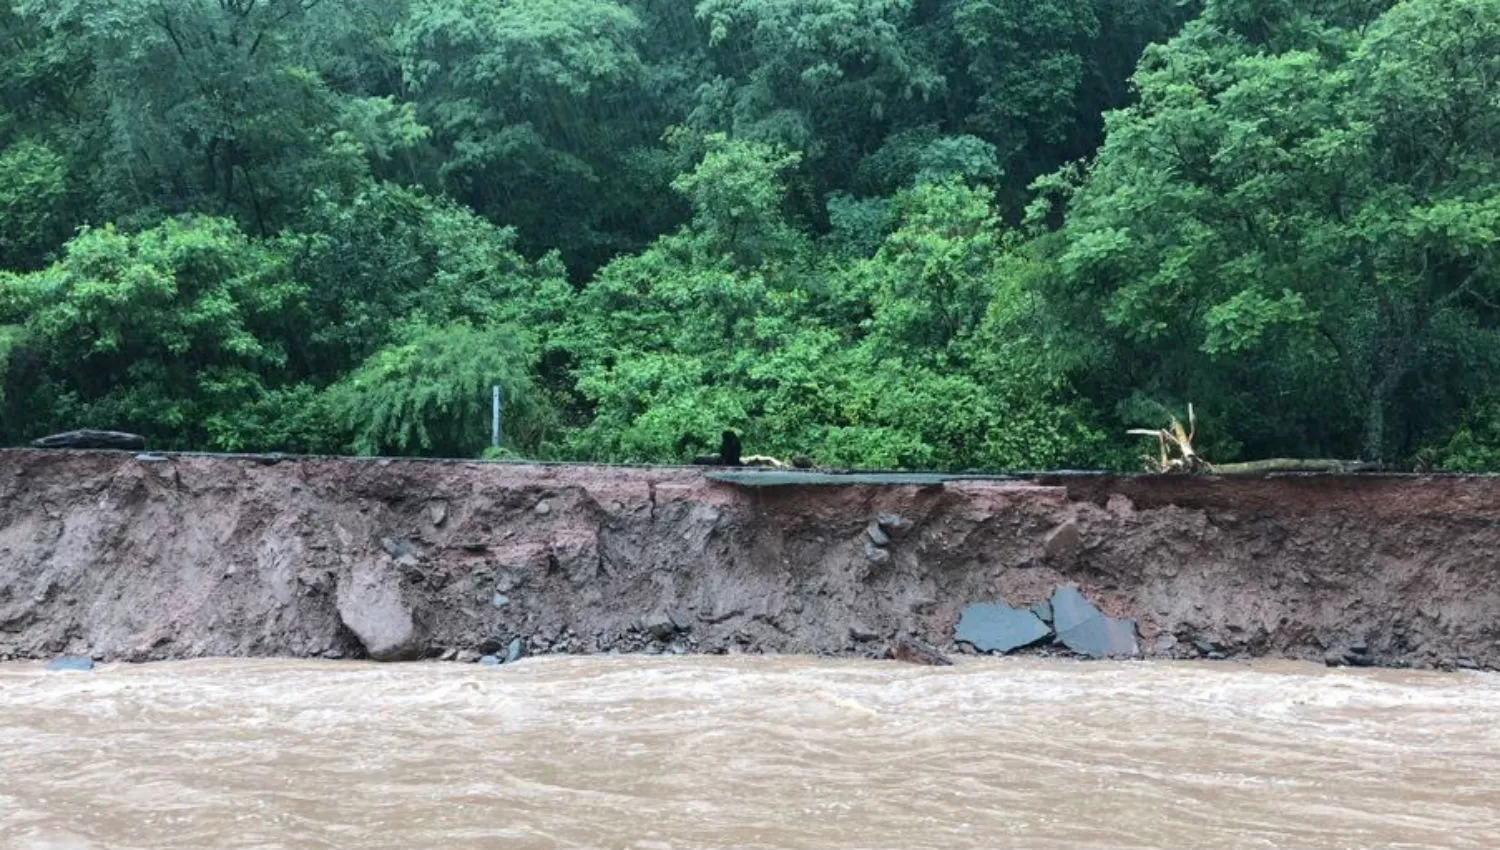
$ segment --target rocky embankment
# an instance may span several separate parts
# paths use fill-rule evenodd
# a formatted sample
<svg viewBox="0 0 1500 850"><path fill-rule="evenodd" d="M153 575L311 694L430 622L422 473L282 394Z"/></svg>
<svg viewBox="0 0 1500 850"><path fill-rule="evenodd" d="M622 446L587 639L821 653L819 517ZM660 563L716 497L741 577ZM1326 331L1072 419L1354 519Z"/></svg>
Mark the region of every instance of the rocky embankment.
<svg viewBox="0 0 1500 850"><path fill-rule="evenodd" d="M374 460L252 458L11 449L0 453L0 658L69 656L137 660L200 656L459 657L497 661L532 653L621 651L882 654L896 641L911 637L946 651L1110 652L1152 657L1282 656L1365 664L1500 668L1500 480L1484 478L1288 476L1254 480L1067 475L1004 479L782 475L778 473Z"/></svg>

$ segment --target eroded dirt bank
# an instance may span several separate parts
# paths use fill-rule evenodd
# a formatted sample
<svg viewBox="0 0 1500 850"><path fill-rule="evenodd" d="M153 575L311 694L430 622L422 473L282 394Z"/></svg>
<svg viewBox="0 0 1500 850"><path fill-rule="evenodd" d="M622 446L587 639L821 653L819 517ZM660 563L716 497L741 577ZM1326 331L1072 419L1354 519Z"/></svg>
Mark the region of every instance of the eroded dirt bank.
<svg viewBox="0 0 1500 850"><path fill-rule="evenodd" d="M1289 477L1250 481L1045 475L1034 479L757 487L709 480L703 471L320 459L267 459L13 450L0 452L0 656L37 657L66 653L135 660L212 655L429 655L455 648L504 654L517 638L526 652L683 651L877 652L906 634L948 648L962 607L983 600L1029 606L1071 582L1109 615L1135 617L1146 657L1195 657L1207 651L1317 659L1363 641L1377 664L1500 666L1500 479L1432 477ZM883 514L889 534L869 528Z"/></svg>

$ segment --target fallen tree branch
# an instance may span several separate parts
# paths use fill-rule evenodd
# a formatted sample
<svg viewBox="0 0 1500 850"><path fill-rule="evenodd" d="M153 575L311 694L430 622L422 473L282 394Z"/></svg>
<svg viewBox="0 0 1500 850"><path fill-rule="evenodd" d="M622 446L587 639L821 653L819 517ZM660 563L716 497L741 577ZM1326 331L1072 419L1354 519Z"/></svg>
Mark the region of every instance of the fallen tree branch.
<svg viewBox="0 0 1500 850"><path fill-rule="evenodd" d="M1146 468L1159 473L1195 473L1208 469L1212 470L1212 465L1199 456L1191 444L1196 432L1196 419L1193 407L1190 402L1188 408L1189 428L1185 430L1175 416L1170 416L1169 428L1158 429L1131 429L1126 432L1131 435L1157 437L1159 444L1159 457L1154 459L1149 456L1143 456ZM1171 457L1171 449L1176 449L1180 457Z"/></svg>
<svg viewBox="0 0 1500 850"><path fill-rule="evenodd" d="M1214 464L1211 468L1211 474L1227 476L1244 475L1256 475L1277 472L1302 472L1347 473L1377 471L1383 466L1373 462L1329 459L1306 459L1274 458L1251 461Z"/></svg>
<svg viewBox="0 0 1500 850"><path fill-rule="evenodd" d="M1143 456L1145 467L1151 471L1164 474L1208 474L1224 476L1251 476L1279 472L1346 473L1377 471L1384 467L1380 464L1371 462L1328 459L1300 459L1278 458L1222 464L1211 463L1197 453L1192 443L1196 433L1196 417L1192 403L1188 407L1188 428L1184 428L1174 415L1169 415L1169 427L1156 429L1130 429L1126 433L1136 436L1154 437L1158 440L1159 453L1158 457Z"/></svg>

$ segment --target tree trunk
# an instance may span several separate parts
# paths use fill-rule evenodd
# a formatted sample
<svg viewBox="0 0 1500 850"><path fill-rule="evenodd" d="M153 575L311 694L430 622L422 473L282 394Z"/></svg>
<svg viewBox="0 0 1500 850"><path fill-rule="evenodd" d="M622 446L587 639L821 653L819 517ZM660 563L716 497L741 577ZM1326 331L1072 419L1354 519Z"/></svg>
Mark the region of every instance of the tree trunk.
<svg viewBox="0 0 1500 850"><path fill-rule="evenodd" d="M1266 474L1276 472L1303 472L1348 473L1373 471L1381 468L1381 464L1374 462L1326 459L1299 459L1276 458L1235 463L1217 464L1210 469L1209 474L1228 476Z"/></svg>
<svg viewBox="0 0 1500 850"><path fill-rule="evenodd" d="M1418 334L1426 330L1428 310L1425 305L1415 305L1404 312L1382 296L1379 321L1389 329L1389 334L1377 343L1375 368L1378 377L1370 393L1364 425L1363 454L1366 461L1379 462L1384 460L1388 436L1387 417L1397 389L1412 367Z"/></svg>
<svg viewBox="0 0 1500 850"><path fill-rule="evenodd" d="M1385 387L1388 382L1384 376L1371 394L1365 418L1362 456L1368 460L1378 462L1383 460L1385 435L1385 415L1389 392Z"/></svg>

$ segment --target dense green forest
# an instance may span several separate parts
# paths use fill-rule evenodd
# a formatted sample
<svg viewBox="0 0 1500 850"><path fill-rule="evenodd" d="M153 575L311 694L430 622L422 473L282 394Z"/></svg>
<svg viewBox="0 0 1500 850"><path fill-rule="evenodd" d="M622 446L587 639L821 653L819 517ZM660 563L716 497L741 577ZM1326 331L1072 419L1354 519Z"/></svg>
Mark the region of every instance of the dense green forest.
<svg viewBox="0 0 1500 850"><path fill-rule="evenodd" d="M1271 456L1358 458L1459 470L1500 469L1500 0L149 0L0 0L0 442L83 426L135 430L161 448L478 456L488 445L489 386L505 388L507 451L554 460L677 461L714 447L723 427L740 431L747 451L856 466L948 468L1138 467L1148 442L1123 433L1197 408L1200 452L1216 461Z"/></svg>

